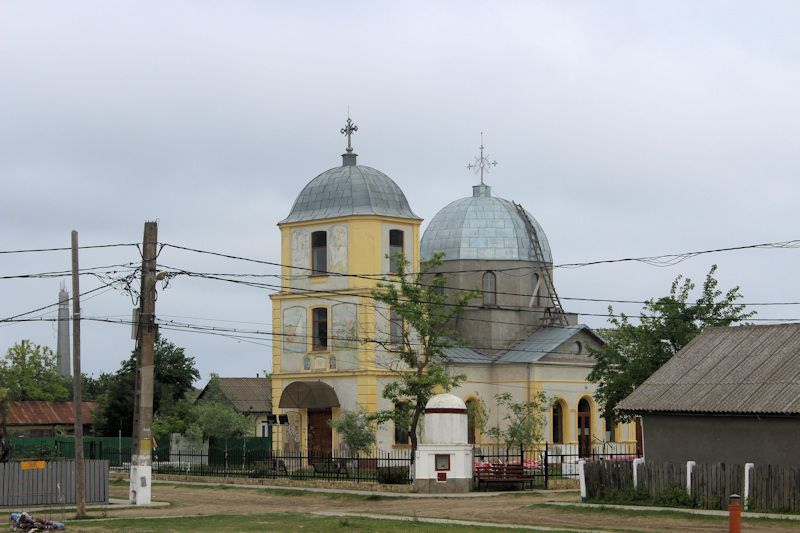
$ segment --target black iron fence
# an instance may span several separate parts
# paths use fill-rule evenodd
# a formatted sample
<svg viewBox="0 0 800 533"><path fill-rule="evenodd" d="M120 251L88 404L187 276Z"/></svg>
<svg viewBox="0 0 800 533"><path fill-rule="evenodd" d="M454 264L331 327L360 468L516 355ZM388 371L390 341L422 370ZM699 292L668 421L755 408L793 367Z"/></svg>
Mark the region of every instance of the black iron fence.
<svg viewBox="0 0 800 533"><path fill-rule="evenodd" d="M259 449L249 450L212 448L207 451L185 450L164 452L154 451L152 461L152 473L157 474L170 474L198 476L264 478L315 479L344 480L390 484L411 483L412 465L409 451L403 450L357 455L342 453L318 454L281 454L269 449ZM121 471L130 471L130 451L122 450L121 457L111 459L112 468Z"/></svg>
<svg viewBox="0 0 800 533"><path fill-rule="evenodd" d="M476 479L481 476L481 472L490 470L493 465L522 465L524 473L533 488L549 488L551 481L567 479L579 480L578 464L581 459L588 462L605 461L632 462L637 456L636 443L619 443L603 442L595 445L588 449L582 449L576 444L555 444L545 443L536 447L504 446L474 446L474 474Z"/></svg>

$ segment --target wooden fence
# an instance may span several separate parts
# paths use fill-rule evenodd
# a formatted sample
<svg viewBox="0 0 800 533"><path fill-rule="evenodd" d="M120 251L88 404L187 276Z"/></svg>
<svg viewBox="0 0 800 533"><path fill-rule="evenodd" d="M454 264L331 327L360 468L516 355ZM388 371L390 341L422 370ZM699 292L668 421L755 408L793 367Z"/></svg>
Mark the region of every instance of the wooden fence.
<svg viewBox="0 0 800 533"><path fill-rule="evenodd" d="M8 507L23 508L31 506L70 504L75 504L75 461L65 460L37 461L0 463L0 507ZM109 463L105 460L85 460L86 503L108 503Z"/></svg>
<svg viewBox="0 0 800 533"><path fill-rule="evenodd" d="M727 510L730 495L737 494L744 498L747 494L747 501L743 501L749 510L766 511L800 512L800 466L755 465L750 474L748 487L745 491L745 465L715 463L694 465L690 484L691 490L684 501L692 507ZM585 463L584 468L586 495L589 500L607 500L616 498L614 493L633 493L633 466L628 462L599 461ZM674 496L676 489L686 491L687 464L657 463L639 463L637 474L639 497L658 503L665 494Z"/></svg>

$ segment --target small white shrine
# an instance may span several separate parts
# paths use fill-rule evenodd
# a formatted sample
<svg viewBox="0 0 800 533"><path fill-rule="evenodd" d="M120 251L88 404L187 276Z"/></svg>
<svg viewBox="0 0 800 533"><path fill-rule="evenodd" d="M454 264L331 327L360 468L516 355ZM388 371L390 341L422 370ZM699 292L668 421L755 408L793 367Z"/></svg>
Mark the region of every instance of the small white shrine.
<svg viewBox="0 0 800 533"><path fill-rule="evenodd" d="M423 427L415 458L414 488L421 493L469 492L472 486L473 468L472 445L468 443L468 415L465 403L455 395L445 393L434 396L426 403Z"/></svg>

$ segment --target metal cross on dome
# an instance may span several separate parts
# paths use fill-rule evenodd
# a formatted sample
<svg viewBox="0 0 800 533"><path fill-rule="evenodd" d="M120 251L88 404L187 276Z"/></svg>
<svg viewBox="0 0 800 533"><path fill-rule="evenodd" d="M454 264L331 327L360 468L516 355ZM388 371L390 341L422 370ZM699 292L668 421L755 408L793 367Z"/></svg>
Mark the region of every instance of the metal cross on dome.
<svg viewBox="0 0 800 533"><path fill-rule="evenodd" d="M484 185L484 172L488 173L490 167L497 166L499 162L492 160L490 161L488 154L484 155L483 136L483 131L481 134L480 157L476 157L474 163L466 165L468 169L472 170L474 169L476 174L480 173L481 185Z"/></svg>
<svg viewBox="0 0 800 533"><path fill-rule="evenodd" d="M348 144L346 151L349 153L353 151L351 143L351 138L352 134L358 131L358 126L353 123L350 117L348 117L347 122L345 127L340 130L342 134L347 136Z"/></svg>

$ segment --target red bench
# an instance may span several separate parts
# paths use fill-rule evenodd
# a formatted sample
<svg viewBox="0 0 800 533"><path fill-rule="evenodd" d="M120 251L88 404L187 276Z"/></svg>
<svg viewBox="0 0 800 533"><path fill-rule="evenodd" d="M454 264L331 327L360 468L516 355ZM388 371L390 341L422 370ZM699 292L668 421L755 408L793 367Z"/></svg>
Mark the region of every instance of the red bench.
<svg viewBox="0 0 800 533"><path fill-rule="evenodd" d="M525 468L522 464L490 464L476 467L475 472L479 488L482 483L521 483L523 490L526 483L530 483L533 487L533 475L526 473Z"/></svg>

